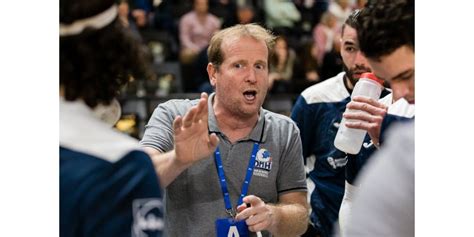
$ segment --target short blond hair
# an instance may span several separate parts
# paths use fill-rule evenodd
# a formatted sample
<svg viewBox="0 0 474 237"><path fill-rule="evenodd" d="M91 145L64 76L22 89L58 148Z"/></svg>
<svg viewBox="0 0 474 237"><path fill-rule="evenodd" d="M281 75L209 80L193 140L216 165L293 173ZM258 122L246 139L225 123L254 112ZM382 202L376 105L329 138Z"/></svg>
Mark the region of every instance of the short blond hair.
<svg viewBox="0 0 474 237"><path fill-rule="evenodd" d="M207 51L208 57L209 62L213 64L217 68L221 65L224 60L225 56L221 48L222 43L224 39L235 38L239 38L243 37L248 36L255 39L260 41L264 41L267 47L268 51L268 63L273 55L275 41L275 37L272 32L255 23L251 23L249 24L238 24L234 26L226 28L215 33L211 39L210 44Z"/></svg>

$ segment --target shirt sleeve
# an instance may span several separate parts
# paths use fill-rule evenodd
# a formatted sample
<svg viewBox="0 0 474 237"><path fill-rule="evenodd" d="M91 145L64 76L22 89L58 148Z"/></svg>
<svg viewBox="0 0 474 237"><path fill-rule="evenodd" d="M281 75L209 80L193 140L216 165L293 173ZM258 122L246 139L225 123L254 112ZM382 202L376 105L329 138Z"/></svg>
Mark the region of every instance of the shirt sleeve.
<svg viewBox="0 0 474 237"><path fill-rule="evenodd" d="M305 100L303 96L299 96L292 110L291 115L292 120L296 123L300 131L302 147L303 155L304 159L311 155L314 142L313 141L312 135L314 132L314 123L315 125L314 119L312 115L312 109L308 105Z"/></svg>
<svg viewBox="0 0 474 237"><path fill-rule="evenodd" d="M148 123L145 127L144 135L141 141L140 140L140 145L144 147L150 147L158 150L162 152L166 152L172 150L174 146L173 128L172 125L174 120L177 115L174 111L170 109L171 105L171 102L165 102L167 103L160 104L154 111Z"/></svg>
<svg viewBox="0 0 474 237"><path fill-rule="evenodd" d="M304 169L304 165L303 161L301 141L298 129L294 123L289 123L289 137L281 158L280 162L280 166L277 183L278 187L278 194L280 195L288 192L299 191L307 191L306 178L306 173Z"/></svg>

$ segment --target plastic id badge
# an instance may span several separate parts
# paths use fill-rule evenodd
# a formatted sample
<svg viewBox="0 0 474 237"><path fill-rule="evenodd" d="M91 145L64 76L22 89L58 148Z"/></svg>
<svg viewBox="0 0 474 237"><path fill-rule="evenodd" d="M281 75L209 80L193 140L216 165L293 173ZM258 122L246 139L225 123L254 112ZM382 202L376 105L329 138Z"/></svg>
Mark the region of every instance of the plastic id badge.
<svg viewBox="0 0 474 237"><path fill-rule="evenodd" d="M221 219L217 219L215 223L216 223L216 229L217 237L250 237L248 227L244 220L238 221L236 221L230 218L223 218Z"/></svg>

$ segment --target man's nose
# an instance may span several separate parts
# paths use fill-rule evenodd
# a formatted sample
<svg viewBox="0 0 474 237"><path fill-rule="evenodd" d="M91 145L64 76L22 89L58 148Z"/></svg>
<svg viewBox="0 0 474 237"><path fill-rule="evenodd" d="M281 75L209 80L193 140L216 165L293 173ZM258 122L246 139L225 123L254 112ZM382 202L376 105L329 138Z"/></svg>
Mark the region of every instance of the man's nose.
<svg viewBox="0 0 474 237"><path fill-rule="evenodd" d="M366 59L362 53L362 52L358 51L356 55L355 64L359 66L369 67L369 66Z"/></svg>
<svg viewBox="0 0 474 237"><path fill-rule="evenodd" d="M247 75L245 79L245 81L252 83L255 83L257 81L256 76L256 72L254 68L250 68L248 71Z"/></svg>

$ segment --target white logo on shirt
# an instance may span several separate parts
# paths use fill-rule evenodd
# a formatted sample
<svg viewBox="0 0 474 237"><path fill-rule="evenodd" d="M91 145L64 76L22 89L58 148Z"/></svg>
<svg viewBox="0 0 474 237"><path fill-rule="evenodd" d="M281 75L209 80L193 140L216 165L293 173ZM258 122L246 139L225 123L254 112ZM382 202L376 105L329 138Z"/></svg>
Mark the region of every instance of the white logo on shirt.
<svg viewBox="0 0 474 237"><path fill-rule="evenodd" d="M272 159L271 155L269 151L263 148L261 148L257 153L255 162L253 175L268 178L268 175L271 170L272 166Z"/></svg>
<svg viewBox="0 0 474 237"><path fill-rule="evenodd" d="M373 142L371 140L370 143L364 142L363 145L364 148L369 148L373 146Z"/></svg>
<svg viewBox="0 0 474 237"><path fill-rule="evenodd" d="M345 157L341 158L338 158L328 157L327 160L329 164L333 169L337 169L339 167L344 167L347 163L348 159L346 155Z"/></svg>
<svg viewBox="0 0 474 237"><path fill-rule="evenodd" d="M156 215L159 213L163 213L163 205L161 200L157 198L151 198L147 199L135 199L133 202L133 220L132 237L146 237L148 236L147 232L154 232L163 230L164 226L164 222L162 217Z"/></svg>

